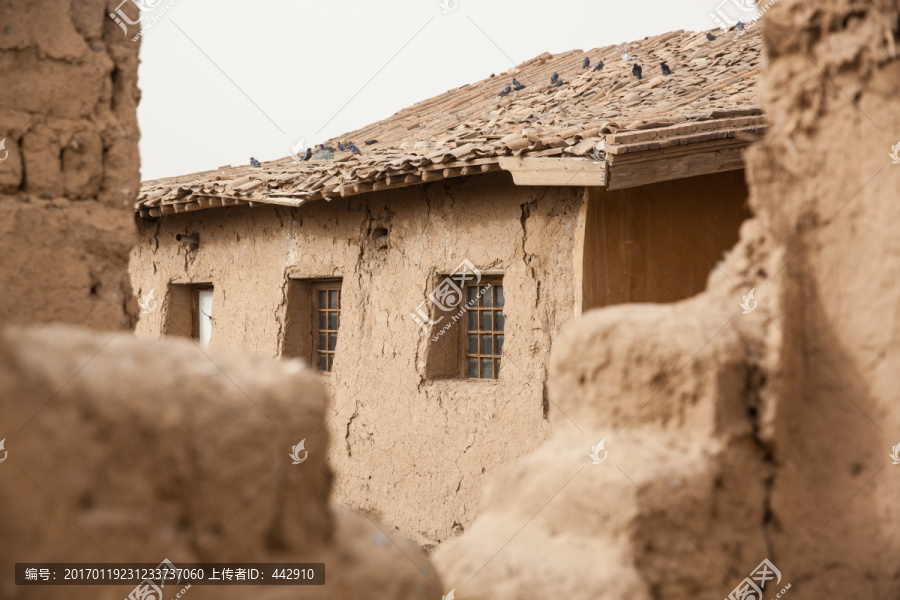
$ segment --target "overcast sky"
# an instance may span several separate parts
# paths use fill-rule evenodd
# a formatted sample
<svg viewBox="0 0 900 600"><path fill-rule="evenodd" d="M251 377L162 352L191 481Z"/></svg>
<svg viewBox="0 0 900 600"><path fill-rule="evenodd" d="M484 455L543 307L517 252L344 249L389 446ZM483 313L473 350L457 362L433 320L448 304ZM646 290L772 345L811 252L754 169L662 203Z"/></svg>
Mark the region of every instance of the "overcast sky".
<svg viewBox="0 0 900 600"><path fill-rule="evenodd" d="M249 163L250 155L263 161L284 157L301 138L311 145L386 117L408 105L500 72L546 51L553 53L626 42L678 29L705 30L715 27L709 15L722 0L442 0L455 9L444 14L439 0L332 0L324 3L301 0L162 0L163 4L145 13L143 26L167 4L175 4L144 32L139 75L142 98L138 112L142 138L140 144L143 180ZM139 25L129 27L129 35L138 32ZM142 0L150 6L161 0Z"/></svg>

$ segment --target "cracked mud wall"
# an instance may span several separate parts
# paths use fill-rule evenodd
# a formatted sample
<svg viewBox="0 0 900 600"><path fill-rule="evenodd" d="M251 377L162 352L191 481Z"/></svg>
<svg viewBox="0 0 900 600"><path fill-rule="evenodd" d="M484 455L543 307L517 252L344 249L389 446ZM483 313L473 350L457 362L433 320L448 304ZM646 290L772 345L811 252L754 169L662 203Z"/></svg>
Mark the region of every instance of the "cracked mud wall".
<svg viewBox="0 0 900 600"><path fill-rule="evenodd" d="M547 355L558 331L576 314L575 255L581 224L582 188L516 188L505 174L495 174L344 200L312 203L300 209L258 207L207 211L140 223L142 242L135 248L131 263L133 287L143 295L154 289L160 308L140 318L137 335L159 336L175 298L164 293L172 282L214 284L212 347L240 347L264 356L278 356L298 314L309 309L292 297L290 278L342 278L342 317L333 374L322 377L333 396L329 426L334 443L329 460L336 473L335 501L380 519L422 544L434 544L464 530L474 517L481 493L483 474L536 448L547 436L545 389ZM428 377L429 362L454 340L449 334L433 343L409 316L446 274L466 259L482 270L503 272L507 342L498 382ZM175 240L176 233L200 234L200 246L196 251Z"/></svg>
<svg viewBox="0 0 900 600"><path fill-rule="evenodd" d="M776 279L784 284L783 315L768 313L766 324L773 333L784 336L782 357L772 375L780 382L775 405L760 427L774 470L766 535L777 560L809 597L896 597L900 591L900 547L894 526L900 519L896 500L900 492L900 466L891 464L890 449L900 442L900 413L898 409L900 257L895 225L899 220L900 167L887 155L900 140L900 6L892 1L806 3L795 0L782 0L765 22L766 69L760 92L770 123L769 135L750 152L748 163L753 204L766 230L784 250L786 266ZM766 297L760 297L760 309L768 309Z"/></svg>
<svg viewBox="0 0 900 600"><path fill-rule="evenodd" d="M8 324L70 323L105 329L132 327L137 311L124 265L134 238L131 210L138 188L137 68L139 44L123 38L117 26L105 14L118 3L105 0L6 0L0 6L0 140L6 139L0 154L0 211L0 313L0 322ZM37 300L46 296L54 299L49 302Z"/></svg>

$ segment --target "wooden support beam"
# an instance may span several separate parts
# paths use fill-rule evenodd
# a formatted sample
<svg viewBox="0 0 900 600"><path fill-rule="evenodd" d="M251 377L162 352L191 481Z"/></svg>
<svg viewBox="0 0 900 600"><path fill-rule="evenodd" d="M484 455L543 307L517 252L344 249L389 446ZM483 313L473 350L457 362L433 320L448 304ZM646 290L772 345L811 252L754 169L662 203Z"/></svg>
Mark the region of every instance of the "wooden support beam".
<svg viewBox="0 0 900 600"><path fill-rule="evenodd" d="M592 160L575 158L541 158L519 157L501 157L499 163L501 168L512 173L514 181L517 185L578 186L602 186L606 184L607 178L607 166L605 162L597 163Z"/></svg>
<svg viewBox="0 0 900 600"><path fill-rule="evenodd" d="M742 169L744 168L743 152L747 147L730 148L682 156L661 158L653 161L631 162L618 164L614 163L610 164L607 186L609 190L621 189L665 181L696 176Z"/></svg>

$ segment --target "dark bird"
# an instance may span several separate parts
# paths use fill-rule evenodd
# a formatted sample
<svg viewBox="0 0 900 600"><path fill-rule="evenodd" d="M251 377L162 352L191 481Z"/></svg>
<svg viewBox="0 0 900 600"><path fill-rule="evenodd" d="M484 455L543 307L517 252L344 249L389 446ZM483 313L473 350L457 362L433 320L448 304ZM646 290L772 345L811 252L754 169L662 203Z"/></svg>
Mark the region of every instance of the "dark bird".
<svg viewBox="0 0 900 600"><path fill-rule="evenodd" d="M378 141L373 139L374 140L368 140L363 143L366 145L372 145L378 143Z"/></svg>
<svg viewBox="0 0 900 600"><path fill-rule="evenodd" d="M598 62L594 68L593 71L597 71L602 70L604 66L604 62L602 60Z"/></svg>
<svg viewBox="0 0 900 600"><path fill-rule="evenodd" d="M562 86L564 82L560 79L557 79L555 83L553 83L551 87L556 88L558 88Z"/></svg>
<svg viewBox="0 0 900 600"><path fill-rule="evenodd" d="M357 154L357 155L361 154L361 153L358 147L351 141L349 142L348 143L348 148L353 154Z"/></svg>
<svg viewBox="0 0 900 600"><path fill-rule="evenodd" d="M333 153L334 151L335 153L335 148L330 146L323 146L323 150L325 150Z"/></svg>
<svg viewBox="0 0 900 600"><path fill-rule="evenodd" d="M744 29L744 24L739 20L736 24L736 26L738 30L743 31Z"/></svg>
<svg viewBox="0 0 900 600"><path fill-rule="evenodd" d="M500 97L504 97L508 95L512 90L512 86L508 86L502 90L499 95Z"/></svg>
<svg viewBox="0 0 900 600"><path fill-rule="evenodd" d="M301 159L303 161L309 161L312 156L312 150L311 148L307 148L304 154Z"/></svg>
<svg viewBox="0 0 900 600"><path fill-rule="evenodd" d="M583 62L582 65L582 67L586 69L590 67L590 65L591 61L589 57L586 57Z"/></svg>
<svg viewBox="0 0 900 600"><path fill-rule="evenodd" d="M667 76L671 74L671 70L668 65L664 62L663 61L660 65L661 70L663 74Z"/></svg>
<svg viewBox="0 0 900 600"><path fill-rule="evenodd" d="M515 78L512 80L513 88L517 91L519 91L525 88L526 86L522 84L516 79Z"/></svg>
<svg viewBox="0 0 900 600"><path fill-rule="evenodd" d="M250 159L250 165L255 168L257 168L261 167L261 163L256 159L252 156Z"/></svg>
<svg viewBox="0 0 900 600"><path fill-rule="evenodd" d="M551 76L551 83L555 83L559 80L559 76L557 72L554 72Z"/></svg>
<svg viewBox="0 0 900 600"><path fill-rule="evenodd" d="M347 150L347 146L346 148L341 142L338 142L338 150L343 151Z"/></svg>
<svg viewBox="0 0 900 600"><path fill-rule="evenodd" d="M716 40L717 38L718 37L711 33L707 33L706 36L707 40L712 41Z"/></svg>
<svg viewBox="0 0 900 600"><path fill-rule="evenodd" d="M642 68L637 64L636 63L633 67L632 72L640 81L642 78Z"/></svg>

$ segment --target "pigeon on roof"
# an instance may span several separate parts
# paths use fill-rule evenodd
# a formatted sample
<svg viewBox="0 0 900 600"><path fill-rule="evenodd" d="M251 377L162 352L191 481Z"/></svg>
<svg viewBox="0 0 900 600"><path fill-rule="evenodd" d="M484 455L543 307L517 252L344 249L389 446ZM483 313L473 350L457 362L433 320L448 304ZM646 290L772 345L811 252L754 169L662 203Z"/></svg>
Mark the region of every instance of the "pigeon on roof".
<svg viewBox="0 0 900 600"><path fill-rule="evenodd" d="M517 91L519 91L525 88L526 86L522 84L516 79L514 78L512 81L513 88Z"/></svg>
<svg viewBox="0 0 900 600"><path fill-rule="evenodd" d="M739 20L738 22L737 20L736 26L738 30L743 31L744 29L744 24Z"/></svg>
<svg viewBox="0 0 900 600"><path fill-rule="evenodd" d="M357 155L361 154L361 153L358 147L351 141L349 142L348 143L348 148L351 152L352 153Z"/></svg>
<svg viewBox="0 0 900 600"><path fill-rule="evenodd" d="M602 70L604 66L604 63L601 59L595 66L593 70L593 71L597 71Z"/></svg>
<svg viewBox="0 0 900 600"><path fill-rule="evenodd" d="M642 68L637 64L636 63L633 67L632 72L640 81L642 78Z"/></svg>
<svg viewBox="0 0 900 600"><path fill-rule="evenodd" d="M363 143L366 145L372 145L378 143L378 140L372 139L373 140L368 140Z"/></svg>
<svg viewBox="0 0 900 600"><path fill-rule="evenodd" d="M559 79L559 74L556 72L554 72L551 76L551 83L556 83Z"/></svg>
<svg viewBox="0 0 900 600"><path fill-rule="evenodd" d="M560 79L557 79L555 83L553 83L551 87L556 88L558 88L562 86L564 82Z"/></svg>
<svg viewBox="0 0 900 600"><path fill-rule="evenodd" d="M583 62L582 65L582 67L586 69L590 67L590 65L591 61L589 57L586 57Z"/></svg>
<svg viewBox="0 0 900 600"><path fill-rule="evenodd" d="M627 62L635 60L634 59L634 57L633 57L626 52L622 54L622 60Z"/></svg>
<svg viewBox="0 0 900 600"><path fill-rule="evenodd" d="M347 150L347 146L346 148L339 140L338 145L338 149L339 151L343 151Z"/></svg>
<svg viewBox="0 0 900 600"><path fill-rule="evenodd" d="M512 90L512 86L508 86L502 90L499 95L501 97L506 97Z"/></svg>
<svg viewBox="0 0 900 600"><path fill-rule="evenodd" d="M712 41L716 40L717 38L718 37L711 33L707 33L706 36L707 40Z"/></svg>
<svg viewBox="0 0 900 600"><path fill-rule="evenodd" d="M301 158L302 161L309 161L312 156L312 150L311 148L307 148L304 154Z"/></svg>
<svg viewBox="0 0 900 600"><path fill-rule="evenodd" d="M662 62L661 64L660 62L660 67L663 74L667 76L671 74L671 70L669 66L664 62Z"/></svg>
<svg viewBox="0 0 900 600"><path fill-rule="evenodd" d="M322 148L324 150L333 153L335 152L335 148L327 145L323 145Z"/></svg>
<svg viewBox="0 0 900 600"><path fill-rule="evenodd" d="M261 167L261 163L256 159L253 157L250 158L250 163L251 167L257 168Z"/></svg>

